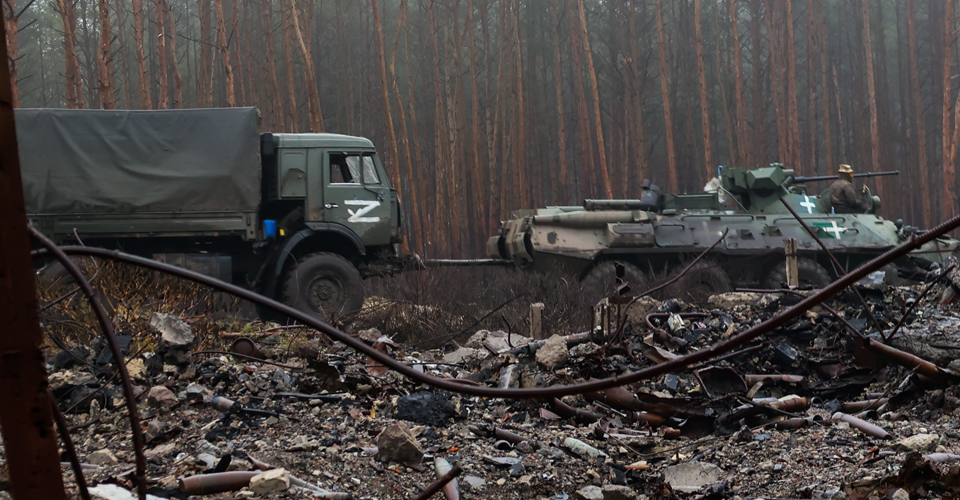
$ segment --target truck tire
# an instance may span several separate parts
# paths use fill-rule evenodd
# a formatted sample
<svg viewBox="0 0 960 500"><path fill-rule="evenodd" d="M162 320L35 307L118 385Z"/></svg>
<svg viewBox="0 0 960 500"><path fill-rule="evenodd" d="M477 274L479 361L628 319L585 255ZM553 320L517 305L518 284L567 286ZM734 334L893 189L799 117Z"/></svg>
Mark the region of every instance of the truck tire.
<svg viewBox="0 0 960 500"><path fill-rule="evenodd" d="M581 282L583 293L591 306L603 299L611 296L616 293L616 261L609 260L596 263L588 272ZM626 295L633 295L643 292L649 281L644 273L634 265L628 262L619 261L624 265L624 279L631 289Z"/></svg>
<svg viewBox="0 0 960 500"><path fill-rule="evenodd" d="M693 265L690 270L676 281L662 290L658 295L664 300L671 298L677 298L686 302L699 303L705 303L710 296L732 291L731 281L729 275L717 262L704 260ZM684 270L688 264L684 263L676 266L670 273L671 277Z"/></svg>
<svg viewBox="0 0 960 500"><path fill-rule="evenodd" d="M798 258L798 273L799 283L801 287L810 287L819 289L827 286L833 281L828 272L819 264L813 260L805 258ZM786 262L780 261L770 266L764 276L761 286L767 289L780 289L787 280L786 275Z"/></svg>
<svg viewBox="0 0 960 500"><path fill-rule="evenodd" d="M285 279L282 295L282 301L292 307L323 320L330 320L334 317L358 311L362 306L364 295L362 280L359 272L353 264L342 256L330 253L314 253L304 257L291 267Z"/></svg>

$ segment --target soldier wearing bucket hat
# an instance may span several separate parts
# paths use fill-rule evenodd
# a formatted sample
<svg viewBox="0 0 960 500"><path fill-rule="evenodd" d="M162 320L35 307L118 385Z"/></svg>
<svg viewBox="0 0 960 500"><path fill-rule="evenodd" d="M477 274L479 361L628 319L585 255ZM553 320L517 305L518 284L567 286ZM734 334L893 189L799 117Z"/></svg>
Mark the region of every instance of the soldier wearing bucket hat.
<svg viewBox="0 0 960 500"><path fill-rule="evenodd" d="M853 170L851 166L847 164L840 164L838 171L839 179L833 182L829 189L830 201L833 208L836 213L865 213L870 206L866 203L870 200L858 198L857 194L853 186ZM865 186L863 192L868 193Z"/></svg>

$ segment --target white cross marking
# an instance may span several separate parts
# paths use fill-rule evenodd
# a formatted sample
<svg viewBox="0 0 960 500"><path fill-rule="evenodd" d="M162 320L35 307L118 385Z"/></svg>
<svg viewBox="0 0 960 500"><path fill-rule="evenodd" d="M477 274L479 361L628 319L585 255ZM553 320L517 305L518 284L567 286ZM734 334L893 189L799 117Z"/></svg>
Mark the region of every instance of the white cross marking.
<svg viewBox="0 0 960 500"><path fill-rule="evenodd" d="M816 206L816 204L810 200L809 196L805 195L804 196L804 202L799 203L799 205L807 209L808 213L813 213L813 210Z"/></svg>
<svg viewBox="0 0 960 500"><path fill-rule="evenodd" d="M826 227L822 228L824 232L831 233L837 239L841 239L841 233L847 229L837 225L836 221L831 221L832 227Z"/></svg>

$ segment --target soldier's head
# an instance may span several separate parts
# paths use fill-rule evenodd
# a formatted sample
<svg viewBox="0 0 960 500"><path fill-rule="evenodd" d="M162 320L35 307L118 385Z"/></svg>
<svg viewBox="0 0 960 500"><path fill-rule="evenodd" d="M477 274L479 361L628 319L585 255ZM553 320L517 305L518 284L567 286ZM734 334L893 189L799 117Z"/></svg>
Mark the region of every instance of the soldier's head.
<svg viewBox="0 0 960 500"><path fill-rule="evenodd" d="M840 164L838 171L839 178L845 180L852 181L853 177L853 170L851 166L847 164Z"/></svg>

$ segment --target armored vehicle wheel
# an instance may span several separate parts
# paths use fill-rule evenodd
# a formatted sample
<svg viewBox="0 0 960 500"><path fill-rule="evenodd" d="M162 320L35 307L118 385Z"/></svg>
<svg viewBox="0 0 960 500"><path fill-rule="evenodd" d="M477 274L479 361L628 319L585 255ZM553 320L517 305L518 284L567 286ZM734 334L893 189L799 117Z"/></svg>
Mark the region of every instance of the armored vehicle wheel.
<svg viewBox="0 0 960 500"><path fill-rule="evenodd" d="M832 281L832 279L827 271L819 264L814 260L803 258L798 258L798 269L799 285L802 287L823 288L829 285ZM782 261L771 266L764 275L761 286L768 289L780 289L787 280L786 275L786 263Z"/></svg>
<svg viewBox="0 0 960 500"><path fill-rule="evenodd" d="M591 306L599 301L616 293L616 269L615 262L621 262L624 267L624 279L630 287L630 292L626 295L632 295L644 291L645 286L648 282L646 275L634 265L627 262L613 260L597 262L588 272L581 282L584 294Z"/></svg>
<svg viewBox="0 0 960 500"><path fill-rule="evenodd" d="M726 271L715 262L707 261L701 261L696 264L682 277L676 282L665 288L662 295L662 299L675 298L695 303L706 302L711 295L732 291L731 281ZM681 272L688 264L676 266L675 272Z"/></svg>
<svg viewBox="0 0 960 500"><path fill-rule="evenodd" d="M285 280L282 298L284 303L321 319L328 320L334 315L340 315L357 311L362 306L364 293L361 276L355 266L341 256L330 253L315 253L305 257L291 268Z"/></svg>

